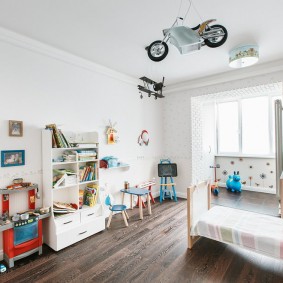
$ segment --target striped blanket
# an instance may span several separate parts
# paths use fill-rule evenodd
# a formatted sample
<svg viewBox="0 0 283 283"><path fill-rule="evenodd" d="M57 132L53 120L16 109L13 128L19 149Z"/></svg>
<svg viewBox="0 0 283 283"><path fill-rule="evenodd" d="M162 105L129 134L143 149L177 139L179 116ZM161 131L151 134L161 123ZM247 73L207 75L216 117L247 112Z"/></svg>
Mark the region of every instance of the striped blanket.
<svg viewBox="0 0 283 283"><path fill-rule="evenodd" d="M198 235L222 242L232 244L258 252L269 256L283 259L283 219L265 215L226 207L216 206L205 212L191 229L191 235L194 236Z"/></svg>

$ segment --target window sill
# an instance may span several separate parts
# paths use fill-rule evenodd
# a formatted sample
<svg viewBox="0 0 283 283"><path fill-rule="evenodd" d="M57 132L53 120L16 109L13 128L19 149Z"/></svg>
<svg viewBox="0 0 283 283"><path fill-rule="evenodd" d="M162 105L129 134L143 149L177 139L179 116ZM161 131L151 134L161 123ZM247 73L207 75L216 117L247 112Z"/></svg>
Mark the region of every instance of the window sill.
<svg viewBox="0 0 283 283"><path fill-rule="evenodd" d="M253 155L245 155L229 154L215 154L215 157L230 157L245 158L252 158L267 159L275 159L275 156L271 155L266 156L265 154L265 156Z"/></svg>

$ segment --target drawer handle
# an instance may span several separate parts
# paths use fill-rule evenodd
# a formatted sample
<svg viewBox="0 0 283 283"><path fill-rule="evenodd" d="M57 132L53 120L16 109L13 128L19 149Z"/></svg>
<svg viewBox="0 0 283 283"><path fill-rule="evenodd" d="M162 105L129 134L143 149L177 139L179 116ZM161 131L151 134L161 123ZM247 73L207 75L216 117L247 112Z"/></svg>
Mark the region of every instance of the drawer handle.
<svg viewBox="0 0 283 283"><path fill-rule="evenodd" d="M86 231L79 233L79 235L81 235L87 233L87 231Z"/></svg>
<svg viewBox="0 0 283 283"><path fill-rule="evenodd" d="M94 215L94 213L91 213L86 216L89 216Z"/></svg>
<svg viewBox="0 0 283 283"><path fill-rule="evenodd" d="M74 221L71 221L73 220L63 223L64 225L67 224L68 224Z"/></svg>

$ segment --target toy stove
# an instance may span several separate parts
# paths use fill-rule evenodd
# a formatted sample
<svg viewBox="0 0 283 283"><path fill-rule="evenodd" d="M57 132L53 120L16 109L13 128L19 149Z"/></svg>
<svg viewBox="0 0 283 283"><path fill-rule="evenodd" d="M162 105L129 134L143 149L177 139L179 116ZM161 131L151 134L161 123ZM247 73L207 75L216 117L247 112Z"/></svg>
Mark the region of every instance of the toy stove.
<svg viewBox="0 0 283 283"><path fill-rule="evenodd" d="M20 259L36 252L42 255L42 220L37 216L30 216L29 219L23 220L14 221L12 228L7 230L3 231L3 241L4 259L8 264L10 268L14 266L14 261ZM35 190L37 187L35 185L25 189L28 193L28 205L30 210L35 210ZM2 212L9 215L9 194L17 192L6 190L2 195Z"/></svg>
<svg viewBox="0 0 283 283"><path fill-rule="evenodd" d="M8 263L9 267L14 267L14 261L20 259L29 255L36 252L42 255L42 220L39 220L38 217L32 217L26 220L21 220L14 222L14 228L4 231L3 235L4 239L4 260Z"/></svg>
<svg viewBox="0 0 283 283"><path fill-rule="evenodd" d="M21 220L14 222L14 246L16 246L28 241L38 238L38 217L34 217L26 220Z"/></svg>

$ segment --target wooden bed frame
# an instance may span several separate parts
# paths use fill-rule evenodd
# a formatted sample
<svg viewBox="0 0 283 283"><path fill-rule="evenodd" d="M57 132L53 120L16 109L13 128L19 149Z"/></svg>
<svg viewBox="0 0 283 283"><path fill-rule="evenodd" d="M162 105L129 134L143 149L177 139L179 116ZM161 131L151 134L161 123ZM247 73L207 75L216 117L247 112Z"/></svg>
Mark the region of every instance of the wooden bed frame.
<svg viewBox="0 0 283 283"><path fill-rule="evenodd" d="M194 200L196 200L194 196L194 195L198 190L202 190L204 191L200 193L205 193L200 195L200 199L199 199L202 203L204 200L207 205L206 204L203 208L201 212L203 213L209 210L211 206L211 185L209 181L203 181L197 185L191 186L187 189L187 217L188 237L188 248L191 249L195 243L200 237L201 236L191 236L191 228L194 222L194 217L193 219L194 211L194 206L195 208ZM203 199L208 198L205 200Z"/></svg>
<svg viewBox="0 0 283 283"><path fill-rule="evenodd" d="M191 236L191 228L196 222L202 214L206 213L211 207L211 185L209 181L204 181L196 185L190 186L187 190L187 218L188 240L188 249L192 249L193 246L200 237L201 236ZM283 186L281 186L281 197L280 201L283 207ZM283 218L283 212L281 214L281 218Z"/></svg>

